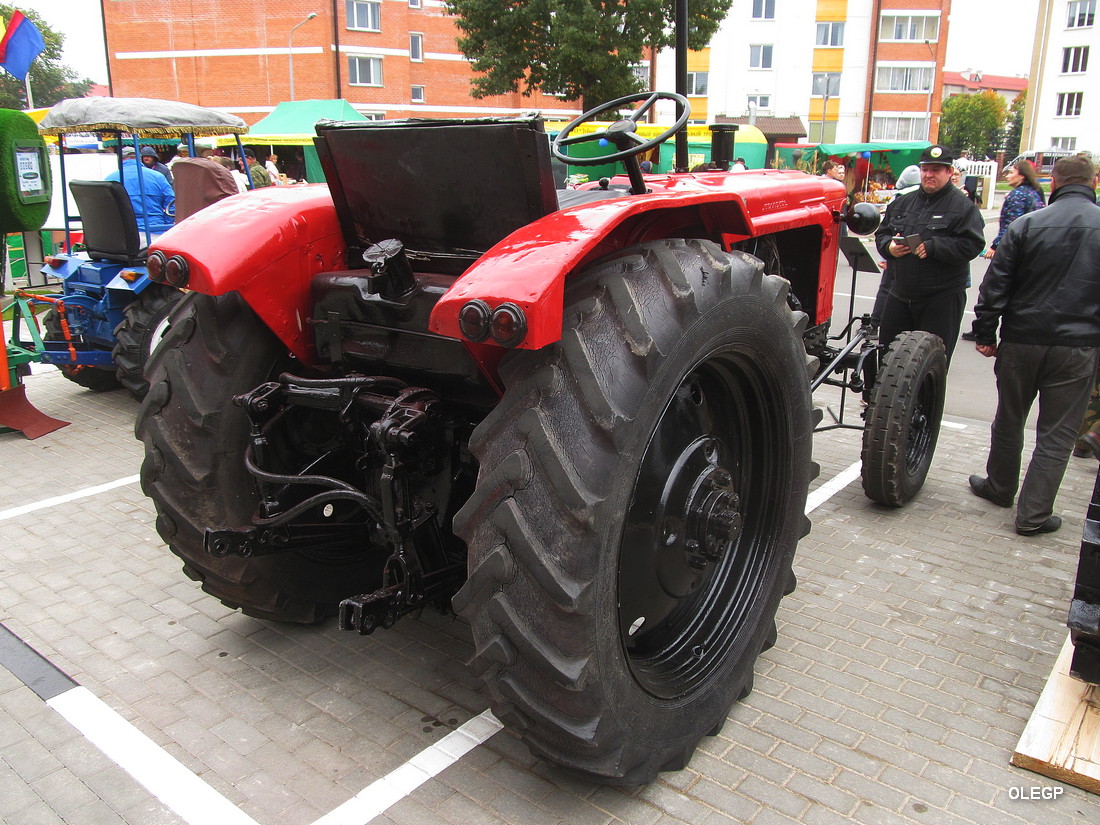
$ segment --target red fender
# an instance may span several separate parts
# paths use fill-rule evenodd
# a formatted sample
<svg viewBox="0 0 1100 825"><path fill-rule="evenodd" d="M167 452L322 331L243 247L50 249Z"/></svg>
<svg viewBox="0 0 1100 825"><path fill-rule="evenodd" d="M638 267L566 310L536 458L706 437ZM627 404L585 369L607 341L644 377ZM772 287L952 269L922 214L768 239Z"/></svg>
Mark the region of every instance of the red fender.
<svg viewBox="0 0 1100 825"><path fill-rule="evenodd" d="M670 236L662 233L661 216L689 210L692 224L705 226L713 238L727 246L738 241L815 223L822 226L823 238L816 324L831 316L838 237L836 218L845 200L844 186L834 181L786 170L769 170L756 173L677 175L664 178L646 177L655 194L611 199L555 212L512 233L483 255L437 303L430 317L429 328L440 335L462 339L458 321L459 310L471 299L485 300L491 310L509 301L525 312L528 330L518 348L537 349L561 339L565 279L569 273L610 252L648 239Z"/></svg>
<svg viewBox="0 0 1100 825"><path fill-rule="evenodd" d="M308 322L311 312L309 284L318 272L346 269L346 247L328 188L325 184L267 187L225 199L198 212L168 231L152 244L167 256L181 254L190 266L187 289L215 296L237 291L298 358L308 364L316 361Z"/></svg>
<svg viewBox="0 0 1100 825"><path fill-rule="evenodd" d="M509 301L524 309L529 330L520 348L538 349L561 339L565 277L589 261L650 238L669 237L666 227L684 223L703 227L727 247L740 240L815 223L824 229L817 323L830 317L837 244L836 214L844 203L844 189L839 183L798 172L770 170L755 173L683 175L647 178L652 188L663 190L650 195L618 198L555 212L509 235L478 260L438 302L428 325L433 332L462 340L457 313L467 301L479 297L492 308ZM321 185L271 187L232 197L199 211L158 239L153 246L167 256L182 255L189 264L188 290L214 295L237 291L298 358L308 364L316 361L309 329L311 279L320 272L347 269L345 245L327 186ZM467 343L471 350L496 349ZM478 362L495 360L483 353Z"/></svg>

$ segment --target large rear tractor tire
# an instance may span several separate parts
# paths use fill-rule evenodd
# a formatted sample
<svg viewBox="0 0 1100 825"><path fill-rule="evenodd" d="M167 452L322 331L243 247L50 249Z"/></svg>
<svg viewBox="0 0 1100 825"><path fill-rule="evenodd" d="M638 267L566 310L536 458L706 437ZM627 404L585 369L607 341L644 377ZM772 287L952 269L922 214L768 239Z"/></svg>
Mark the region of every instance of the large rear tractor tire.
<svg viewBox="0 0 1100 825"><path fill-rule="evenodd" d="M910 331L898 336L885 353L867 409L862 452L862 480L865 493L873 501L898 508L911 500L923 487L935 451L945 402L947 363L944 346L938 336L922 331Z"/></svg>
<svg viewBox="0 0 1100 825"><path fill-rule="evenodd" d="M808 383L815 361L807 356L801 339L807 316L787 307L788 282L763 273L760 261L742 253L726 254L710 242L671 240L641 244L596 264L567 285L563 341L538 351L514 351L501 365L506 395L470 440L481 467L477 488L454 522L469 548L469 578L453 602L472 627L475 649L471 664L493 694L495 713L537 752L552 761L621 784L640 784L686 764L702 736L719 732L733 704L752 690L754 661L775 640L775 616L781 597L795 588L791 565L797 542L810 528L803 510L811 477L812 412Z"/></svg>
<svg viewBox="0 0 1100 825"><path fill-rule="evenodd" d="M58 368L65 378L86 389L96 392L104 392L119 389L121 385L113 366L105 367L90 365L58 364ZM65 341L60 318L55 310L52 309L43 316L44 339L48 341Z"/></svg>
<svg viewBox="0 0 1100 825"><path fill-rule="evenodd" d="M271 379L291 364L284 346L236 293L215 297L192 293L183 300L149 370L150 387L137 420L136 433L147 448L141 471L142 490L156 503L158 531L171 550L183 559L185 573L223 603L258 618L307 623L318 621L333 613L342 597L376 588L374 567L355 552L300 551L248 558L211 556L203 547L205 529L247 527L257 510L258 496L243 460L249 436L247 416L231 399ZM298 459L287 445L273 445L273 459L289 469Z"/></svg>
<svg viewBox="0 0 1100 825"><path fill-rule="evenodd" d="M168 330L170 313L184 297L184 293L171 287L159 284L151 284L125 308L125 318L115 329L116 344L113 351L119 383L126 388L140 401L148 393L149 384L145 375L146 367L153 352Z"/></svg>

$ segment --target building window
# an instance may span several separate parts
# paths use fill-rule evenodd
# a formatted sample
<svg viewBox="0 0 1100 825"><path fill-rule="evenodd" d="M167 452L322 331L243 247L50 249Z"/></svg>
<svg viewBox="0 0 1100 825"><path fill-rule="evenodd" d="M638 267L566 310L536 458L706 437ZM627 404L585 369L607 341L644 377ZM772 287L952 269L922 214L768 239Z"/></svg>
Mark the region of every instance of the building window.
<svg viewBox="0 0 1100 825"><path fill-rule="evenodd" d="M771 20L775 19L775 0L753 0L752 19L757 20Z"/></svg>
<svg viewBox="0 0 1100 825"><path fill-rule="evenodd" d="M827 95L830 97L837 97L839 94L840 73L824 72L813 72L812 91L812 96L821 97Z"/></svg>
<svg viewBox="0 0 1100 825"><path fill-rule="evenodd" d="M408 0L408 6L411 8L418 9L422 7L422 3L421 0Z"/></svg>
<svg viewBox="0 0 1100 825"><path fill-rule="evenodd" d="M347 28L374 31L381 31L380 21L381 3L377 0L346 0L346 6Z"/></svg>
<svg viewBox="0 0 1100 825"><path fill-rule="evenodd" d="M1051 139L1051 145L1053 149L1068 151L1076 151L1076 137L1056 137Z"/></svg>
<svg viewBox="0 0 1100 825"><path fill-rule="evenodd" d="M361 112L367 121L381 121L386 119L386 114L383 112Z"/></svg>
<svg viewBox="0 0 1100 825"><path fill-rule="evenodd" d="M1063 49L1062 73L1082 73L1087 70L1089 51L1089 46L1077 46Z"/></svg>
<svg viewBox="0 0 1100 825"><path fill-rule="evenodd" d="M1096 6L1096 0L1072 0L1068 4L1068 13L1067 28L1073 28L1090 27L1093 25Z"/></svg>
<svg viewBox="0 0 1100 825"><path fill-rule="evenodd" d="M772 68L772 45L750 45L750 68L764 69L768 69Z"/></svg>
<svg viewBox="0 0 1100 825"><path fill-rule="evenodd" d="M878 67L876 74L876 92L928 92L931 88L934 76L934 67Z"/></svg>
<svg viewBox="0 0 1100 825"><path fill-rule="evenodd" d="M425 87L422 85L413 85L411 88L411 102L415 104L418 103L425 103Z"/></svg>
<svg viewBox="0 0 1100 825"><path fill-rule="evenodd" d="M417 33L410 33L410 60L414 62L423 62L423 34Z"/></svg>
<svg viewBox="0 0 1100 825"><path fill-rule="evenodd" d="M631 70L634 77L638 82L638 88L645 90L650 90L650 65L648 61L632 65Z"/></svg>
<svg viewBox="0 0 1100 825"><path fill-rule="evenodd" d="M688 72L687 77L687 95L692 96L706 96L708 93L708 72Z"/></svg>
<svg viewBox="0 0 1100 825"><path fill-rule="evenodd" d="M919 140L926 139L928 134L928 123L926 115L918 116L876 116L872 118L872 125L870 139L874 141L881 140Z"/></svg>
<svg viewBox="0 0 1100 825"><path fill-rule="evenodd" d="M879 36L881 41L921 42L925 40L935 43L938 39L939 17L926 15L885 15L881 18Z"/></svg>
<svg viewBox="0 0 1100 825"><path fill-rule="evenodd" d="M382 57L366 57L350 56L348 60L348 81L350 85L373 86L382 86Z"/></svg>
<svg viewBox="0 0 1100 825"><path fill-rule="evenodd" d="M758 95L749 95L747 98L747 104L749 108L754 106L759 110L765 110L770 109L770 95Z"/></svg>
<svg viewBox="0 0 1100 825"><path fill-rule="evenodd" d="M809 122L807 141L810 143L836 143L837 121Z"/></svg>
<svg viewBox="0 0 1100 825"><path fill-rule="evenodd" d="M817 22L816 46L821 47L842 47L844 34L844 22Z"/></svg>
<svg viewBox="0 0 1100 825"><path fill-rule="evenodd" d="M1057 107L1056 116L1079 116L1081 113L1083 92L1073 92L1071 93L1059 93L1057 96Z"/></svg>

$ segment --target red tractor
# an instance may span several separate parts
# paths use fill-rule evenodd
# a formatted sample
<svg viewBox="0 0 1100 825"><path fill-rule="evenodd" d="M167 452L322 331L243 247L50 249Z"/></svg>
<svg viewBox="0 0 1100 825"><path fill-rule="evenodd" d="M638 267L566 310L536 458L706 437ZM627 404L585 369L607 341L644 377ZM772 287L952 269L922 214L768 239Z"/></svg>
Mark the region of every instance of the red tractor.
<svg viewBox="0 0 1100 825"><path fill-rule="evenodd" d="M719 731L733 703L750 692L756 656L775 641L778 601L795 586L791 559L810 523L803 511L813 475L811 380L840 367L818 367L827 339L845 191L840 183L791 170L642 175L636 158L686 122L686 99L659 94L631 96L585 114L550 143L539 118L318 123L316 141L328 186L275 187L222 201L180 224L156 243L148 264L153 279L189 291L156 355L136 432L146 445L141 484L158 508L158 532L205 591L254 617L312 623L338 612L341 626L367 634L427 605L456 610L473 628L472 668L489 686L497 716L546 759L620 783L639 784L685 764L702 736ZM550 159L574 141L612 141L629 174L582 190L555 191ZM634 134L638 119L662 96L682 101L685 113L674 128L650 142ZM572 126L640 100L643 106L608 128L577 139ZM855 231L873 231L878 217L855 209L845 219ZM843 355L867 371L868 341Z"/></svg>

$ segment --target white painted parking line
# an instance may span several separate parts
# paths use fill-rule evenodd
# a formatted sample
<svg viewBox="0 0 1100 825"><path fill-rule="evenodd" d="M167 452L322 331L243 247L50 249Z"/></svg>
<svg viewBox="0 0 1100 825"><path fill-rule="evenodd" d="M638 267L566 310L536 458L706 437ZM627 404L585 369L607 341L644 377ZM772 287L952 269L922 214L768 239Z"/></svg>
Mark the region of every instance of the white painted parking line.
<svg viewBox="0 0 1100 825"><path fill-rule="evenodd" d="M39 510L67 503L114 489L123 486L139 482L141 476L133 475L113 481L43 500L0 511L0 522Z"/></svg>
<svg viewBox="0 0 1100 825"><path fill-rule="evenodd" d="M869 301L876 301L877 296L857 294L854 295L857 299ZM846 298L851 297L851 293L836 291L835 290L834 295L835 298ZM973 316L975 313L971 310L964 310L964 315L969 315Z"/></svg>
<svg viewBox="0 0 1100 825"><path fill-rule="evenodd" d="M833 478L821 485L808 496L805 513L808 514L823 504L834 495L856 479L860 477L862 466L861 461L857 461Z"/></svg>
<svg viewBox="0 0 1100 825"><path fill-rule="evenodd" d="M255 825L259 824L87 689L79 685L46 699L46 703L189 825ZM486 710L374 783L317 821L312 825L366 825L504 728L490 710ZM139 481L137 475L1 512L0 520L69 502ZM860 476L861 462L856 462L809 495L805 511L807 515ZM43 657L41 661L52 668Z"/></svg>
<svg viewBox="0 0 1100 825"><path fill-rule="evenodd" d="M374 782L354 797L316 821L313 825L365 825L432 778L456 762L469 751L486 741L503 727L490 710L486 710L384 777Z"/></svg>
<svg viewBox="0 0 1100 825"><path fill-rule="evenodd" d="M48 704L105 754L132 776L164 804L190 825L259 825L256 822L84 687L79 686L47 700Z"/></svg>

